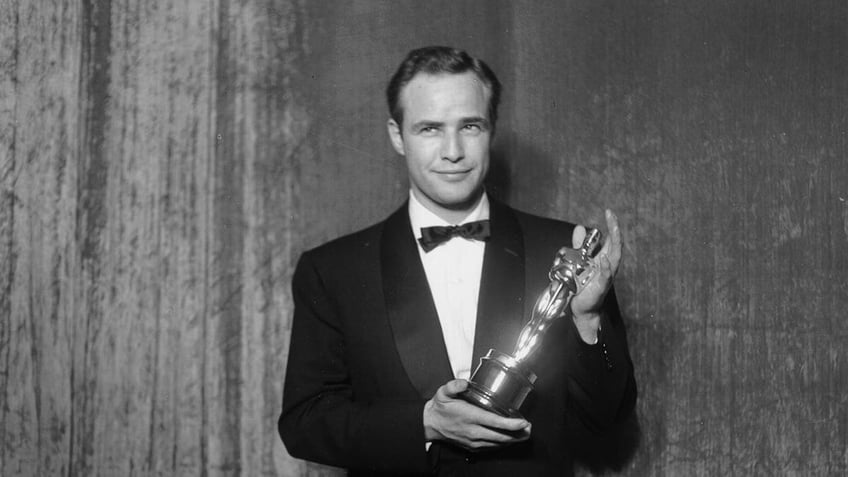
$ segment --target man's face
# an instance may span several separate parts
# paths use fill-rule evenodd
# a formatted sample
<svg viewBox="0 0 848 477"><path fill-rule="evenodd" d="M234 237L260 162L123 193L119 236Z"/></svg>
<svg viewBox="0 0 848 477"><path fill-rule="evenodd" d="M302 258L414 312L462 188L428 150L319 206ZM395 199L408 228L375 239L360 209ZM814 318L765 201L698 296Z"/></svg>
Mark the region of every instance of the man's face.
<svg viewBox="0 0 848 477"><path fill-rule="evenodd" d="M459 74L418 74L402 89L399 98L403 111L403 124L399 125L393 120L389 120L388 127L393 146L406 160L411 187L416 198L426 207L449 222L460 220L475 207L483 191L483 182L489 166L489 153L492 131L487 112L490 90L471 72Z"/></svg>

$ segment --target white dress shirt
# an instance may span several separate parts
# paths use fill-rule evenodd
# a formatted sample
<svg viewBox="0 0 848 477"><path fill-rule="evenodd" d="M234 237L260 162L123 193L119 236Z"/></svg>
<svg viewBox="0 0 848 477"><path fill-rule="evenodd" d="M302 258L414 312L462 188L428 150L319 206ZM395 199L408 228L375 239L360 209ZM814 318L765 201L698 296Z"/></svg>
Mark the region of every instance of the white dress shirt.
<svg viewBox="0 0 848 477"><path fill-rule="evenodd" d="M478 300L485 246L485 242L455 237L426 253L419 243L418 249L438 315L451 367L455 378L469 379L471 370ZM451 224L443 220L423 206L410 190L409 214L414 236L419 240L422 227L456 225L460 225L469 222L489 219L489 202L485 193L476 208L458 224Z"/></svg>

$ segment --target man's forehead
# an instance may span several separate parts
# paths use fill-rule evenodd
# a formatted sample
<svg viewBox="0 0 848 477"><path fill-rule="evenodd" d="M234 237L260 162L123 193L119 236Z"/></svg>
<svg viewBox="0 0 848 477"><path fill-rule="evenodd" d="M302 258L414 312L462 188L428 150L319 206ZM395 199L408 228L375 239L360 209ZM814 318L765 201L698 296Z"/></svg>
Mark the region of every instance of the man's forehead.
<svg viewBox="0 0 848 477"><path fill-rule="evenodd" d="M466 71L460 73L440 72L436 73L422 72L418 73L403 86L401 93L407 92L410 88L421 88L446 80L470 81L489 93L489 87L472 71Z"/></svg>
<svg viewBox="0 0 848 477"><path fill-rule="evenodd" d="M401 106L406 109L410 106L428 106L437 101L449 98L455 101L461 99L471 100L480 98L487 107L491 94L491 90L473 71L458 73L418 73L403 87L400 93Z"/></svg>

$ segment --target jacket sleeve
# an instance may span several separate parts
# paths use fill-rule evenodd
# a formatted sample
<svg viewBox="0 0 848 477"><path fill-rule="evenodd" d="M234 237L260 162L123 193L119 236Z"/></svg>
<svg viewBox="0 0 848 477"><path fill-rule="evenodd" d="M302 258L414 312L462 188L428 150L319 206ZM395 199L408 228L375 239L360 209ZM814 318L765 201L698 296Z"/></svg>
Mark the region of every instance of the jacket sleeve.
<svg viewBox="0 0 848 477"><path fill-rule="evenodd" d="M585 343L580 337L575 326L571 327L573 343L572 355L566 359L566 369L570 414L584 427L584 431L597 434L605 432L629 417L635 407L637 392L632 363L627 344L624 326L614 291L612 288L606 297L601 319L601 327L598 343L593 345Z"/></svg>
<svg viewBox="0 0 848 477"><path fill-rule="evenodd" d="M428 467L423 425L424 399L370 400L358 399L351 382L351 374L347 360L344 329L337 303L329 292L318 268L307 252L299 261L292 282L294 312L283 399L283 410L278 422L279 433L291 456L334 466L383 472L427 473Z"/></svg>

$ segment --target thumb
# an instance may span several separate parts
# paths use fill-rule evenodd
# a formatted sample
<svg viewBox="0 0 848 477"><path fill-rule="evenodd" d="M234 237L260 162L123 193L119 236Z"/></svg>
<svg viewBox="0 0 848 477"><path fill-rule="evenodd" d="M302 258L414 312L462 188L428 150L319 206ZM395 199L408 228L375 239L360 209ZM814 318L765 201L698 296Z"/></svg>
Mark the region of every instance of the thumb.
<svg viewBox="0 0 848 477"><path fill-rule="evenodd" d="M572 249L580 249L583 243L583 241L586 235L586 231L585 227L581 225L576 225L573 231L572 238Z"/></svg>
<svg viewBox="0 0 848 477"><path fill-rule="evenodd" d="M449 382L442 386L442 389L448 397L454 397L467 389L468 385L467 381L463 379L456 379Z"/></svg>

